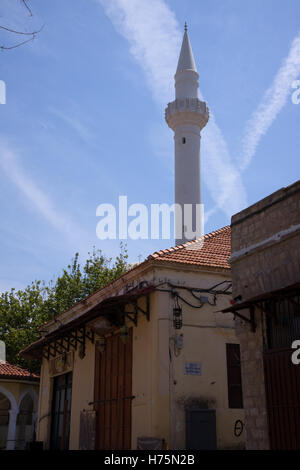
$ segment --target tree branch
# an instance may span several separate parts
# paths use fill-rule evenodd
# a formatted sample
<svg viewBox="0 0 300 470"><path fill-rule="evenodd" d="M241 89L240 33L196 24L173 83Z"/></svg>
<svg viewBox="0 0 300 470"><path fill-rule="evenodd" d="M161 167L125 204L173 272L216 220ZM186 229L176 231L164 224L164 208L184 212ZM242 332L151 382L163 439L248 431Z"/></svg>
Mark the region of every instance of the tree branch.
<svg viewBox="0 0 300 470"><path fill-rule="evenodd" d="M25 44L35 39L35 36L31 37L31 38L20 43L16 44L12 46L0 46L0 49L3 50L10 50L16 48Z"/></svg>
<svg viewBox="0 0 300 470"><path fill-rule="evenodd" d="M35 36L43 29L44 25L38 30L29 32L22 31L18 31L14 29L10 28L0 25L0 30L3 30L9 33L15 34L17 35L30 36L30 38L11 46L8 46L0 45L0 49L3 50L9 50L14 49L23 45L35 39ZM29 0L20 0L29 13L29 16L33 17L33 15L32 11L27 2Z"/></svg>
<svg viewBox="0 0 300 470"><path fill-rule="evenodd" d="M26 0L21 0L21 1L29 13L30 16L33 16L32 12L29 6L28 5Z"/></svg>
<svg viewBox="0 0 300 470"><path fill-rule="evenodd" d="M27 32L17 31L0 25L0 29L2 29L9 32L16 34L25 35L34 35L38 33L43 29L44 25L39 29L39 30L31 32Z"/></svg>

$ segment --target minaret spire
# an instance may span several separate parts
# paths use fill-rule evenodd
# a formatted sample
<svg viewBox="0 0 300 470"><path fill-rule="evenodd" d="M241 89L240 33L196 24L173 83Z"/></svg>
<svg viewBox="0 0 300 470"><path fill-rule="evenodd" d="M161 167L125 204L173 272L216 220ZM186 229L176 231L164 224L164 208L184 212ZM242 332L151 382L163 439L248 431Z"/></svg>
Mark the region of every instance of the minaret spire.
<svg viewBox="0 0 300 470"><path fill-rule="evenodd" d="M174 101L168 104L165 113L165 118L168 125L174 132L175 148L175 202L180 211L175 212L176 231L175 236L177 245L200 236L203 231L203 224L201 200L200 146L200 131L206 125L209 118L209 112L205 102L198 100L198 74L185 22L184 33L175 79L176 96Z"/></svg>
<svg viewBox="0 0 300 470"><path fill-rule="evenodd" d="M196 66L193 54L191 45L187 31L187 25L185 22L184 34L179 59L176 73L177 73L183 70L193 70L197 72Z"/></svg>

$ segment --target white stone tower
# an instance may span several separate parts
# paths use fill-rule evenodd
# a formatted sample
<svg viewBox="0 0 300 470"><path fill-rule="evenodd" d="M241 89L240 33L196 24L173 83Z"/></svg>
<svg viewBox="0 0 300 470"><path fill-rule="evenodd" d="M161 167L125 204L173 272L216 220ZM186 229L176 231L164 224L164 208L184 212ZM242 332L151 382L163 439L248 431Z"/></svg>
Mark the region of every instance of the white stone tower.
<svg viewBox="0 0 300 470"><path fill-rule="evenodd" d="M175 101L169 103L165 111L165 118L168 125L174 132L175 148L175 203L181 207L182 217L176 212L175 217L176 227L182 232L182 236L175 235L176 241L176 245L183 243L196 237L184 236L187 228L186 222L187 218L183 216L188 214L184 209L185 204L192 204L192 227L188 227L193 230L199 226L199 222L196 226L196 205L201 204L201 185L200 162L200 131L207 124L209 117L209 112L205 102L198 100L198 75L187 31L187 27L185 23L185 30L177 68L175 76L175 91L176 89Z"/></svg>

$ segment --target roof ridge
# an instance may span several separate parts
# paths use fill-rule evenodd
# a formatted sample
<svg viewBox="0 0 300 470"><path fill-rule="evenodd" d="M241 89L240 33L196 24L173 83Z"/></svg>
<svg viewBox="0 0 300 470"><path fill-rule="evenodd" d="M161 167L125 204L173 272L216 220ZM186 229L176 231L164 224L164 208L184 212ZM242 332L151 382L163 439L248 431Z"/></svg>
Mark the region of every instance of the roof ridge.
<svg viewBox="0 0 300 470"><path fill-rule="evenodd" d="M28 369L15 364L12 364L6 361L4 362L0 362L0 376L4 376L21 377L27 377L40 378L39 374L32 372Z"/></svg>
<svg viewBox="0 0 300 470"><path fill-rule="evenodd" d="M227 225L194 240L185 243L180 245L176 245L163 250L157 251L151 254L143 261L124 273L120 276L109 283L105 286L98 289L93 293L89 295L69 308L59 313L55 318L60 317L63 313L71 312L74 307L80 304L83 305L87 303L88 299L91 299L102 291L114 285L114 283L118 281L124 277L128 275L128 273L140 269L141 266L152 260L156 260L163 256L171 253L176 256L176 253L181 252L186 253L182 249L192 244L192 245L198 242L202 239L206 240L214 237L222 233L230 230L230 226ZM54 320L49 320L40 326L46 326L50 324ZM214 266L213 262L210 261L211 265ZM195 264L200 264L199 262L195 262ZM205 265L209 265L208 261Z"/></svg>
<svg viewBox="0 0 300 470"><path fill-rule="evenodd" d="M221 227L221 228L197 238L193 240L188 241L182 244L173 246L172 247L157 251L151 254L147 257L147 259L151 259L156 258L161 255L164 254L182 249L192 244L198 243L201 239L207 239L212 238L217 235L230 229L230 225L225 225L227 226Z"/></svg>
<svg viewBox="0 0 300 470"><path fill-rule="evenodd" d="M28 370L25 368L23 368L16 364L13 364L7 361L3 362L4 365L8 365L9 366L18 368L24 370Z"/></svg>

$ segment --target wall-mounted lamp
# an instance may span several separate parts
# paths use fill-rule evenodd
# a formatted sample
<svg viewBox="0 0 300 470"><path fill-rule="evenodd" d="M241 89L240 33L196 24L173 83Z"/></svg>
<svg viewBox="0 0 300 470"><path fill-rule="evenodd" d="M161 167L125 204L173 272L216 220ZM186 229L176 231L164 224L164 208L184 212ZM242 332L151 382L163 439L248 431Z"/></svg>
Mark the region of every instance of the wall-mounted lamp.
<svg viewBox="0 0 300 470"><path fill-rule="evenodd" d="M175 329L181 329L182 327L182 309L178 302L178 298L176 295L175 300L175 304L173 310L173 324Z"/></svg>

